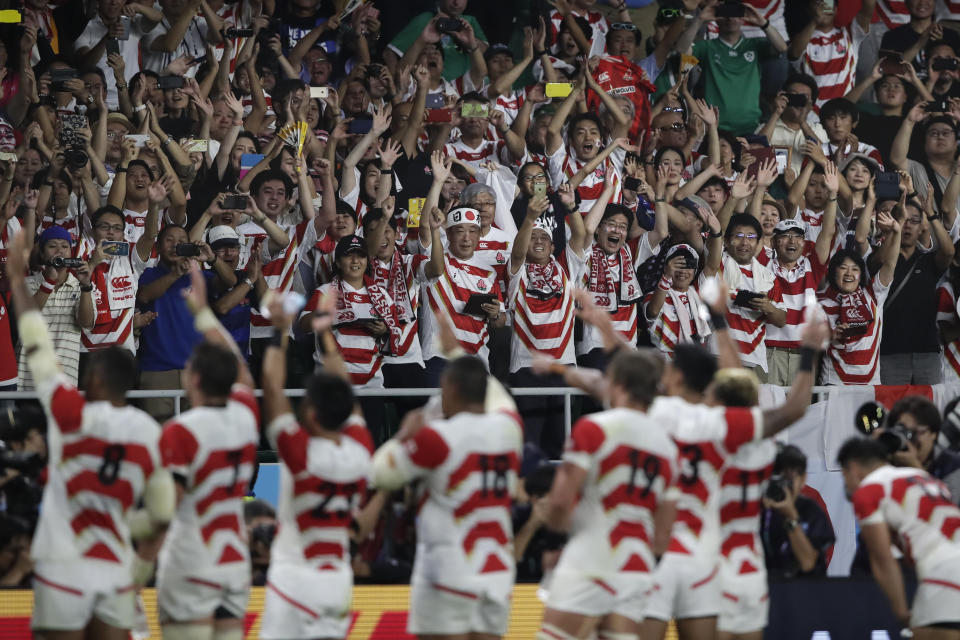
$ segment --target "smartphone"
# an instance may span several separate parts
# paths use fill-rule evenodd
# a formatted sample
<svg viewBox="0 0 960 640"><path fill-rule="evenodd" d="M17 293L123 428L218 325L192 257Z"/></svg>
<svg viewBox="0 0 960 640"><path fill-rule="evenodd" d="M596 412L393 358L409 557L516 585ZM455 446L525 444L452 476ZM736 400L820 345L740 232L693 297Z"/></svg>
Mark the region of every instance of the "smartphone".
<svg viewBox="0 0 960 640"><path fill-rule="evenodd" d="M61 82L66 80L78 78L80 73L76 70L71 68L57 68L50 70L50 78L52 82Z"/></svg>
<svg viewBox="0 0 960 640"><path fill-rule="evenodd" d="M898 199L900 194L899 177L896 172L880 172L876 175L875 184L875 191L878 201L887 200L894 200Z"/></svg>
<svg viewBox="0 0 960 640"><path fill-rule="evenodd" d="M545 96L551 98L555 97L564 98L571 94L574 86L570 83L546 83L545 88Z"/></svg>
<svg viewBox="0 0 960 640"><path fill-rule="evenodd" d="M755 160L747 169L747 173L749 176L756 177L760 167L764 163L771 160L775 160L776 158L774 149L769 147L762 147L758 148L744 149L749 153L754 156Z"/></svg>
<svg viewBox="0 0 960 640"><path fill-rule="evenodd" d="M310 99L324 99L328 98L329 94L329 87L310 87Z"/></svg>
<svg viewBox="0 0 960 640"><path fill-rule="evenodd" d="M740 2L726 2L715 7L715 16L719 18L723 17L728 18L742 18L745 14L745 10L743 4Z"/></svg>
<svg viewBox="0 0 960 640"><path fill-rule="evenodd" d="M149 134L127 134L123 136L125 140L129 139L134 141L137 148L143 148L146 142L149 138Z"/></svg>
<svg viewBox="0 0 960 640"><path fill-rule="evenodd" d="M191 65L195 65L204 63L207 59L207 55L205 53L204 55L198 56L193 58L189 64Z"/></svg>
<svg viewBox="0 0 960 640"><path fill-rule="evenodd" d="M175 248L175 255L182 257L194 257L200 255L200 247L195 243L178 243Z"/></svg>
<svg viewBox="0 0 960 640"><path fill-rule="evenodd" d="M229 195L224 198L221 208L225 210L235 210L242 211L246 209L248 203L247 196L241 195Z"/></svg>
<svg viewBox="0 0 960 640"><path fill-rule="evenodd" d="M120 40L129 40L130 36L131 27L130 26L130 18L122 15L121 19L121 23L123 27L123 31L122 35L117 38Z"/></svg>
<svg viewBox="0 0 960 640"><path fill-rule="evenodd" d="M419 228L423 209L425 205L425 198L419 197L421 198L410 198L408 201L408 214L406 223L408 228Z"/></svg>
<svg viewBox="0 0 960 640"><path fill-rule="evenodd" d="M206 139L201 139L191 138L183 141L180 145L183 150L188 153L195 152L207 152L209 147L209 141Z"/></svg>
<svg viewBox="0 0 960 640"><path fill-rule="evenodd" d="M120 54L119 40L115 38L109 38L105 41L105 45L106 51L108 56L112 54Z"/></svg>
<svg viewBox="0 0 960 640"><path fill-rule="evenodd" d="M19 10L7 9L9 10L0 10L0 23L17 24L22 22L22 16Z"/></svg>
<svg viewBox="0 0 960 640"><path fill-rule="evenodd" d="M184 84L184 78L180 76L167 75L169 76L160 76L158 82L159 88L162 90L169 90L183 88Z"/></svg>
<svg viewBox="0 0 960 640"><path fill-rule="evenodd" d="M742 307L751 308L750 303L753 299L764 297L765 294L744 290L738 290L737 294L733 303L734 305Z"/></svg>
<svg viewBox="0 0 960 640"><path fill-rule="evenodd" d="M359 117L353 119L348 126L348 133L353 134L367 134L372 128L372 117Z"/></svg>
<svg viewBox="0 0 960 640"><path fill-rule="evenodd" d="M802 108L807 106L808 102L808 98L805 94L791 93L786 93L787 99L787 105L790 107Z"/></svg>
<svg viewBox="0 0 960 640"><path fill-rule="evenodd" d="M489 117L489 104L479 103L465 103L461 105L461 117Z"/></svg>
<svg viewBox="0 0 960 640"><path fill-rule="evenodd" d="M425 123L439 123L452 122L452 117L453 113L450 109L432 108L427 110Z"/></svg>
<svg viewBox="0 0 960 640"><path fill-rule="evenodd" d="M107 241L103 241L101 246L104 254L109 256L120 257L125 257L129 255L130 245L125 241Z"/></svg>
<svg viewBox="0 0 960 640"><path fill-rule="evenodd" d="M456 18L439 18L436 22L436 28L441 33L447 33L458 32L463 28L463 24L461 20Z"/></svg>
<svg viewBox="0 0 960 640"><path fill-rule="evenodd" d="M778 173L784 174L789 164L791 152L790 147L779 146L773 147L775 157L777 164Z"/></svg>
<svg viewBox="0 0 960 640"><path fill-rule="evenodd" d="M906 65L900 52L888 50L884 50L879 53L881 61L881 72L885 75L897 75L907 72Z"/></svg>
<svg viewBox="0 0 960 640"><path fill-rule="evenodd" d="M537 197L545 195L547 190L547 186L546 182L535 182L533 185L533 194ZM628 181L630 178L627 178Z"/></svg>
<svg viewBox="0 0 960 640"><path fill-rule="evenodd" d="M932 59L932 70L939 71L957 70L960 66L960 58L939 56Z"/></svg>
<svg viewBox="0 0 960 640"><path fill-rule="evenodd" d="M946 100L939 100L933 101L927 103L924 108L925 111L931 113L949 113L950 109L949 102Z"/></svg>
<svg viewBox="0 0 960 640"><path fill-rule="evenodd" d="M368 64L365 70L365 76L369 78L378 78L382 73L383 65L377 64Z"/></svg>
<svg viewBox="0 0 960 640"><path fill-rule="evenodd" d="M241 28L229 28L225 30L225 34L227 38L254 37L254 30L249 28L245 29Z"/></svg>
<svg viewBox="0 0 960 640"><path fill-rule="evenodd" d="M635 192L639 190L642 182L639 178L625 177L623 181L623 189L626 190Z"/></svg>

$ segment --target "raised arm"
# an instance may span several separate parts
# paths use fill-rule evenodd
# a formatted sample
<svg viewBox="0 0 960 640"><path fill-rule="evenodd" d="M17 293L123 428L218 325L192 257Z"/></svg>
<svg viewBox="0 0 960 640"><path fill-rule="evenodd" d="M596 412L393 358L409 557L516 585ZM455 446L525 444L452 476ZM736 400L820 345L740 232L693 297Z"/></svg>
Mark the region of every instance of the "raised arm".
<svg viewBox="0 0 960 640"><path fill-rule="evenodd" d="M547 129L546 136L546 152L548 156L553 155L563 144L562 130L564 125L574 106L577 101L579 92L582 91L585 83L583 76L578 80L570 94L563 100L557 109Z"/></svg>
<svg viewBox="0 0 960 640"><path fill-rule="evenodd" d="M814 368L820 353L830 336L830 327L826 320L818 314L810 314L814 316L802 328L801 353L800 364L784 403L778 407L763 411L763 437L768 438L775 435L801 418L809 406L814 380Z"/></svg>
<svg viewBox="0 0 960 640"><path fill-rule="evenodd" d="M510 264L510 276L516 275L524 265L526 255L535 222L549 206L549 200L546 195L539 195L529 200L525 217L514 239L511 251Z"/></svg>
<svg viewBox="0 0 960 640"><path fill-rule="evenodd" d="M900 256L901 234L901 224L891 216L883 212L877 212L877 224L878 228L887 230L887 235L883 242L884 258L881 267L876 276L882 285L888 286L893 282L896 266Z"/></svg>
<svg viewBox="0 0 960 640"><path fill-rule="evenodd" d="M608 171L605 177L604 184L602 192L584 218L584 225L585 233L587 238L592 238L597 229L605 211L607 206L615 191L612 171ZM580 215L577 211L570 215Z"/></svg>
<svg viewBox="0 0 960 640"><path fill-rule="evenodd" d="M915 125L925 117L924 107L926 103L921 103L912 107L905 118L904 118L891 146L890 157L891 164L896 168L905 171L908 169L908 155L911 139Z"/></svg>
<svg viewBox="0 0 960 640"><path fill-rule="evenodd" d="M839 173L836 165L828 160L825 170L824 180L829 194L829 199L823 213L821 230L815 245L815 249L818 260L821 264L825 264L829 261L831 250L837 230L836 220L838 201L837 194L839 186Z"/></svg>

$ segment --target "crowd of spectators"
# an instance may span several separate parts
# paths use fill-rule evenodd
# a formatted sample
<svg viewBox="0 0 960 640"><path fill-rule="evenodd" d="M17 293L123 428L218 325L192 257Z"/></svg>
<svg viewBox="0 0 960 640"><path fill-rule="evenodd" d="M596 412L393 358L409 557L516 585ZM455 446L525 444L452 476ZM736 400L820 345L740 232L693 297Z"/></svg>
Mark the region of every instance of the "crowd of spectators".
<svg viewBox="0 0 960 640"><path fill-rule="evenodd" d="M67 375L81 382L87 353L115 344L137 353L142 390L180 389L190 349L199 341L183 298L193 261L203 265L213 308L245 354L257 381L270 328L263 301L278 294L303 312L294 330L287 377L293 387L325 356L310 327L319 296L336 294L335 338L357 388L435 387L443 366L436 317L448 317L462 346L514 388L562 385L546 360L603 368L610 339L576 319L577 300L588 296L626 341L671 355L677 343L712 343L699 286L716 274L730 291L728 322L746 364L766 383L788 385L799 365L800 328L807 306L821 304L835 332L819 370L823 385L928 384L960 379L960 259L954 259L960 234L960 33L960 4L953 0L780 1L661 0L650 33L642 33L624 0L530 0L521 2L269 0L160 0L157 5L119 0L25 0L21 23L0 26L0 262L15 233L36 239L29 285L46 319ZM519 396L528 440L556 459L563 446L564 401L557 396ZM0 278L0 390L31 390L10 302ZM363 399L366 417L378 441L417 398ZM143 406L160 421L174 414L173 398L152 398Z"/></svg>

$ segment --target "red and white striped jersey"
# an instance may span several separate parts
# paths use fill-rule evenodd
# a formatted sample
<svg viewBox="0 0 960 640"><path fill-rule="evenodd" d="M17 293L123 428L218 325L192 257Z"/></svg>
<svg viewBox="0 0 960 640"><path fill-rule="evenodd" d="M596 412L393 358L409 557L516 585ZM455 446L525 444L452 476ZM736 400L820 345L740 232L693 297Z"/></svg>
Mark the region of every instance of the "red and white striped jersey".
<svg viewBox="0 0 960 640"><path fill-rule="evenodd" d="M259 243L263 259L262 273L268 289L280 292L299 291L303 288L297 269L301 259L308 249L317 241L316 226L313 220L305 220L299 224L288 226L284 229L290 239L288 246L275 255L270 254L266 232L252 221L240 226L239 231L245 235L250 235L248 224L261 230L264 239ZM258 307L251 307L251 339L267 337L272 333L271 322L260 315Z"/></svg>
<svg viewBox="0 0 960 640"><path fill-rule="evenodd" d="M311 436L298 424L294 415L288 413L277 418L269 425L268 436L283 463L277 515L278 524L276 537L271 547L271 562L311 568L319 571L351 568L350 543L350 528L355 512L365 498L374 444L362 418L351 416L343 427L338 440Z"/></svg>
<svg viewBox="0 0 960 640"><path fill-rule="evenodd" d="M351 206L355 213L358 234L362 236L362 227L363 219L369 209L366 203L360 197L360 183L363 178L358 170L354 169L356 180L354 188L349 193L340 195L342 200Z"/></svg>
<svg viewBox="0 0 960 640"><path fill-rule="evenodd" d="M691 404L678 397L658 397L647 413L654 423L663 428L672 436L679 450L680 472L678 483L677 511L669 551L690 554L706 554L712 559L720 552L720 502L721 470L730 456L746 443L762 439L763 433L762 415L759 409L710 407Z"/></svg>
<svg viewBox="0 0 960 640"><path fill-rule="evenodd" d="M634 302L618 306L617 310L610 315L614 327L629 344L635 344L637 339L638 323L639 319L637 303ZM597 348L602 348L604 344L602 336L598 330L591 325L584 325L582 339L576 345L577 355L583 355ZM645 241L646 234L639 239L627 240L624 246L630 258L630 262L634 271L646 258L644 247L650 247ZM617 254L607 256L607 267L616 286L620 285L622 278L620 271L620 261ZM594 244L585 253L585 263L581 279L581 287L591 290L589 282Z"/></svg>
<svg viewBox="0 0 960 640"><path fill-rule="evenodd" d="M480 238L475 252L473 261L494 270L497 274L497 280L501 290L505 292L508 279L507 265L514 240L514 236L492 225L486 235Z"/></svg>
<svg viewBox="0 0 960 640"><path fill-rule="evenodd" d="M771 475L777 448L772 439L745 444L729 457L721 474L720 501L721 555L737 574L747 574L765 570L763 546L759 537L761 501L766 482Z"/></svg>
<svg viewBox="0 0 960 640"><path fill-rule="evenodd" d="M586 471L587 475L571 519L570 535L559 562L561 568L595 576L623 573L648 573L657 565L651 547L654 537L654 514L663 501L675 499L678 479L678 449L667 432L642 412L626 408L617 408L581 417L572 429L562 460Z"/></svg>
<svg viewBox="0 0 960 640"><path fill-rule="evenodd" d="M329 233L325 231L323 235L316 239L312 246L305 248L304 261L308 263L316 284L323 284L331 281L333 277L333 262L337 240Z"/></svg>
<svg viewBox="0 0 960 640"><path fill-rule="evenodd" d="M427 262L421 264L418 277L424 284L425 303L422 310L422 332L421 336L424 361L443 355L439 345L439 329L437 325L436 315L445 316L450 322L459 343L470 354L476 355L486 362L488 355L487 343L489 338L487 318L463 313L466 304L472 294L496 294L502 305L502 293L499 287L496 271L479 263L475 256L463 262L446 251L444 257L444 273L433 279L427 278L424 269Z"/></svg>
<svg viewBox="0 0 960 640"><path fill-rule="evenodd" d="M681 291L671 290L671 294L666 295L663 304L657 317L650 321L648 330L654 346L671 360L677 344L690 341L684 341L681 334L685 333L689 336L698 336L697 325L695 320L698 310L691 305L691 298L690 291ZM642 305L644 311L656 292L651 291L644 298ZM685 319L681 320L680 311L675 303L675 298L683 307ZM702 344L708 336L701 336L697 344ZM687 325L681 331L682 323Z"/></svg>
<svg viewBox="0 0 960 640"><path fill-rule="evenodd" d="M960 0L942 0L942 7L940 11L938 11L939 20L960 21Z"/></svg>
<svg viewBox="0 0 960 640"><path fill-rule="evenodd" d="M601 13L593 11L589 11L584 15L574 10L571 14L577 17L585 18L592 27L592 33L584 34L591 42L591 46L588 57L593 57L602 55L606 50L606 35L609 30L609 25L607 21ZM550 42L556 42L558 37L561 25L564 19L557 10L553 9L549 15L549 24L551 31Z"/></svg>
<svg viewBox="0 0 960 640"><path fill-rule="evenodd" d="M877 0L876 5L876 14L889 29L908 23L910 20L910 15L905 0Z"/></svg>
<svg viewBox="0 0 960 640"><path fill-rule="evenodd" d="M477 147L471 147L465 143L462 137L454 141L447 143L444 147L445 154L450 157L454 157L476 169L483 163L491 159L495 162L499 162L499 152L506 144L500 140L483 139Z"/></svg>
<svg viewBox="0 0 960 640"><path fill-rule="evenodd" d="M127 242L136 243L144 233L148 210L140 211L135 211L130 209L124 208L123 213L125 220L124 238ZM159 213L159 219L161 229L167 221L167 209L162 209Z"/></svg>
<svg viewBox="0 0 960 640"><path fill-rule="evenodd" d="M897 535L904 553L912 559L921 580L942 566L960 561L960 512L945 485L925 472L915 468L883 465L866 476L851 498L856 516L860 525L885 524ZM960 585L954 583L946 585L960 590Z"/></svg>
<svg viewBox="0 0 960 640"><path fill-rule="evenodd" d="M3 226L0 232L0 268L3 268L5 274L5 265L7 261L8 243L21 231L22 227L19 219L13 216Z"/></svg>
<svg viewBox="0 0 960 640"><path fill-rule="evenodd" d="M861 288L866 297L873 317L866 333L849 342L840 342L832 340L825 354L822 376L822 384L829 385L880 385L879 363L879 352L882 335L883 306L889 292L889 286L882 285L877 277L873 279L868 288ZM821 306L826 313L831 329L835 328L839 321L841 304L836 289L831 288L819 296Z"/></svg>
<svg viewBox="0 0 960 640"><path fill-rule="evenodd" d="M850 144L845 144L844 152L847 156L853 153L858 153L866 155L875 160L882 171L884 166L884 161L882 156L877 148L871 145L861 141L855 150ZM828 141L822 144L822 149L825 155L829 158L835 157L839 146Z"/></svg>
<svg viewBox="0 0 960 640"><path fill-rule="evenodd" d="M81 233L76 216L72 215L57 219L52 216L46 215L40 220L40 231L41 233L47 229L56 226L62 227L68 231L75 244Z"/></svg>
<svg viewBox="0 0 960 640"><path fill-rule="evenodd" d="M0 386L16 385L18 381L18 361L16 349L12 339L11 330L11 315L4 297L0 294Z"/></svg>
<svg viewBox="0 0 960 640"><path fill-rule="evenodd" d="M94 286L93 295L96 317L93 329L81 328L81 348L87 352L115 345L121 346L135 352L132 326L139 280L140 276L148 266L141 258L134 243L129 243L129 252L127 256L108 257L106 261L98 264L91 275L91 282Z"/></svg>
<svg viewBox="0 0 960 640"><path fill-rule="evenodd" d="M59 374L52 379L37 381L37 391L49 418L48 441L49 451L48 476L42 499L43 505L30 552L34 560L74 560L85 558L130 565L134 556L127 519L129 512L141 499L146 483L162 463L158 444L160 427L147 413L133 407L115 407L107 401L88 402L64 374Z"/></svg>
<svg viewBox="0 0 960 640"><path fill-rule="evenodd" d="M615 175L614 180L614 193L610 201L612 203L620 203L622 196L622 164L626 153L621 149L617 149L599 166L590 174L586 176L577 188L581 201L579 210L581 214L586 215L590 209L603 192L606 171L613 171ZM562 145L554 154L549 156L547 166L550 176L551 184L558 185L568 181L588 162L578 161L574 155Z"/></svg>
<svg viewBox="0 0 960 640"><path fill-rule="evenodd" d="M777 259L767 261L767 257L762 251L758 258L759 263L765 264L773 273L777 280L781 295L781 299L786 309L786 323L784 327L777 327L771 324L767 326L766 347L799 348L801 343L801 328L804 322L804 312L807 294L816 294L819 284L826 274L827 265L820 262L816 251L810 251L799 259L793 268L787 269L781 266Z"/></svg>
<svg viewBox="0 0 960 640"><path fill-rule="evenodd" d="M349 323L335 324L332 332L351 379L351 383L356 386L383 387L383 377L380 370L383 359L377 339L366 327L352 322L359 320L375 320L381 318L374 309L371 298L366 286L356 289L346 282L342 280L343 296L350 307L353 317ZM328 294L339 295L336 283L328 283L316 288L300 317L312 314L322 297ZM313 357L318 363L322 363L322 349L317 336L317 347Z"/></svg>
<svg viewBox="0 0 960 640"><path fill-rule="evenodd" d="M800 59L803 72L815 78L819 88L816 104L817 109L830 99L843 97L851 91L856 82L856 70L859 48L866 36L856 20L846 27L835 27L827 32L815 30Z"/></svg>
<svg viewBox="0 0 960 640"><path fill-rule="evenodd" d="M761 313L748 308L731 304L726 314L730 335L737 344L743 363L748 366L758 366L766 373L767 363L765 342L767 334L767 323ZM754 258L750 265L740 265L724 251L719 274L722 279L728 283L732 281L738 282L737 287L731 287L731 303L739 289L758 293L764 293L775 307L785 309L782 299L780 284L770 271ZM705 279L702 273L698 286L702 286ZM727 270L737 270L738 274L726 274Z"/></svg>
<svg viewBox="0 0 960 640"><path fill-rule="evenodd" d="M525 89L510 89L505 93L498 96L493 106L494 110L501 111L504 115L504 122L508 125L512 125L524 103L525 99ZM488 94L486 86L483 91L484 96Z"/></svg>
<svg viewBox="0 0 960 640"><path fill-rule="evenodd" d="M238 384L234 388L226 405L221 407L207 406L192 408L164 424L160 447L164 465L183 486L184 492L159 555L159 574L187 575L201 577L223 565L242 563L249 569L249 552L243 513L243 500L252 477L259 437L259 413L256 399L250 389Z"/></svg>
<svg viewBox="0 0 960 640"><path fill-rule="evenodd" d="M534 265L534 288L531 290L531 265L525 263L516 275L511 277L508 292L508 304L512 311L514 333L511 343L510 373L532 365L532 351L548 355L564 364L575 364L574 335L575 311L573 297L573 288L585 269L585 261L568 246L561 258L550 257L557 270L560 288L558 292L551 291L550 297L545 297L535 286L549 276L542 276L538 267Z"/></svg>
<svg viewBox="0 0 960 640"><path fill-rule="evenodd" d="M523 443L522 421L515 412L498 411L482 414L462 412L450 418L431 421L401 446L394 449L393 461L398 471L407 479L422 478L426 493L421 501L416 524L417 550L413 576L426 575L435 588L454 588L472 593L478 589L477 579L485 575L512 579L515 572L511 503L516 490Z"/></svg>
<svg viewBox="0 0 960 640"><path fill-rule="evenodd" d="M401 309L401 316L407 318L407 323L403 325L399 353L384 356L384 364L401 364L413 362L424 364L418 331L419 327L420 287L416 280L416 275L422 262L427 260L428 256L421 254L401 254L398 248L395 253L401 262L399 282L393 282L391 275L391 264L378 259L373 260L374 281L392 296L395 287L402 287L405 291L405 309ZM394 298L394 304L399 302Z"/></svg>
<svg viewBox="0 0 960 640"><path fill-rule="evenodd" d="M958 318L956 293L951 282L945 278L940 282L937 292L937 322L944 322L953 323L960 322L960 316ZM945 380L955 380L960 379L960 337L943 346L943 362Z"/></svg>

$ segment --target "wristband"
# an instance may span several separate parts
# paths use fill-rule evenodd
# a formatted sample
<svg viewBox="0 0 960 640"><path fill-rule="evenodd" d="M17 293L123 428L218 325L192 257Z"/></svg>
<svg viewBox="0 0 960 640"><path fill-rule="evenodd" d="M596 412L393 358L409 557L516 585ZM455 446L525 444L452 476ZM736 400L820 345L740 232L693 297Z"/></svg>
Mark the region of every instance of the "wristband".
<svg viewBox="0 0 960 640"><path fill-rule="evenodd" d="M382 175L392 175L392 169L388 169L380 168L378 172Z"/></svg>
<svg viewBox="0 0 960 640"><path fill-rule="evenodd" d="M145 104L141 104L141 105L135 107L131 110L135 113L137 113L146 109L146 105Z"/></svg>
<svg viewBox="0 0 960 640"><path fill-rule="evenodd" d="M205 307L196 313L194 320L195 329L202 334L209 330L214 330L219 329L220 324L213 312L209 307Z"/></svg>
<svg viewBox="0 0 960 640"><path fill-rule="evenodd" d="M658 288L663 291L668 291L672 284L672 280L668 278L664 274L661 278L658 285Z"/></svg>
<svg viewBox="0 0 960 640"><path fill-rule="evenodd" d="M80 287L81 292L83 292L87 293L92 292L94 288L92 284L84 285L81 284Z"/></svg>
<svg viewBox="0 0 960 640"><path fill-rule="evenodd" d="M125 167L119 167L115 169L115 173L125 173L129 170Z"/></svg>
<svg viewBox="0 0 960 640"><path fill-rule="evenodd" d="M249 286L252 290L255 287L254 283L249 277L245 277L241 284L245 284Z"/></svg>
<svg viewBox="0 0 960 640"><path fill-rule="evenodd" d="M719 231L715 233L709 230L708 235L711 238L719 238L723 236L723 232Z"/></svg>
<svg viewBox="0 0 960 640"><path fill-rule="evenodd" d="M122 91L124 91L128 89L128 85L124 83L117 83L116 86L117 90Z"/></svg>
<svg viewBox="0 0 960 640"><path fill-rule="evenodd" d="M770 20L767 20L765 24L764 25L760 27L763 31L766 31L770 26Z"/></svg>
<svg viewBox="0 0 960 640"><path fill-rule="evenodd" d="M920 195L919 194L915 189L914 191L907 195L907 199L911 199L916 198Z"/></svg>
<svg viewBox="0 0 960 640"><path fill-rule="evenodd" d="M534 52L534 56L535 58L539 58L546 54L546 50L540 50Z"/></svg>
<svg viewBox="0 0 960 640"><path fill-rule="evenodd" d="M710 319L711 323L716 331L720 331L728 328L728 322L727 324L725 313L716 313L711 308L710 313Z"/></svg>
<svg viewBox="0 0 960 640"><path fill-rule="evenodd" d="M286 332L281 331L275 328L269 339L268 346L271 346L283 349L286 345L286 339L287 337Z"/></svg>
<svg viewBox="0 0 960 640"><path fill-rule="evenodd" d="M784 522L784 528L787 533L791 532L799 526L799 521L795 519L791 519Z"/></svg>
<svg viewBox="0 0 960 640"><path fill-rule="evenodd" d="M46 278L41 284L39 288L42 293L49 294L53 292L56 285L56 281L52 281Z"/></svg>
<svg viewBox="0 0 960 640"><path fill-rule="evenodd" d="M927 220L930 222L936 221L941 219L941 214L937 213L929 216L926 216Z"/></svg>
<svg viewBox="0 0 960 640"><path fill-rule="evenodd" d="M837 197L835 196L829 199L830 202L835 202L837 201Z"/></svg>
<svg viewBox="0 0 960 640"><path fill-rule="evenodd" d="M808 346L801 346L800 351L800 358L799 371L804 372L813 372L814 366L818 353L816 349Z"/></svg>
<svg viewBox="0 0 960 640"><path fill-rule="evenodd" d="M665 203L666 201L666 199L662 197L658 197L660 198L655 198L655 203Z"/></svg>

